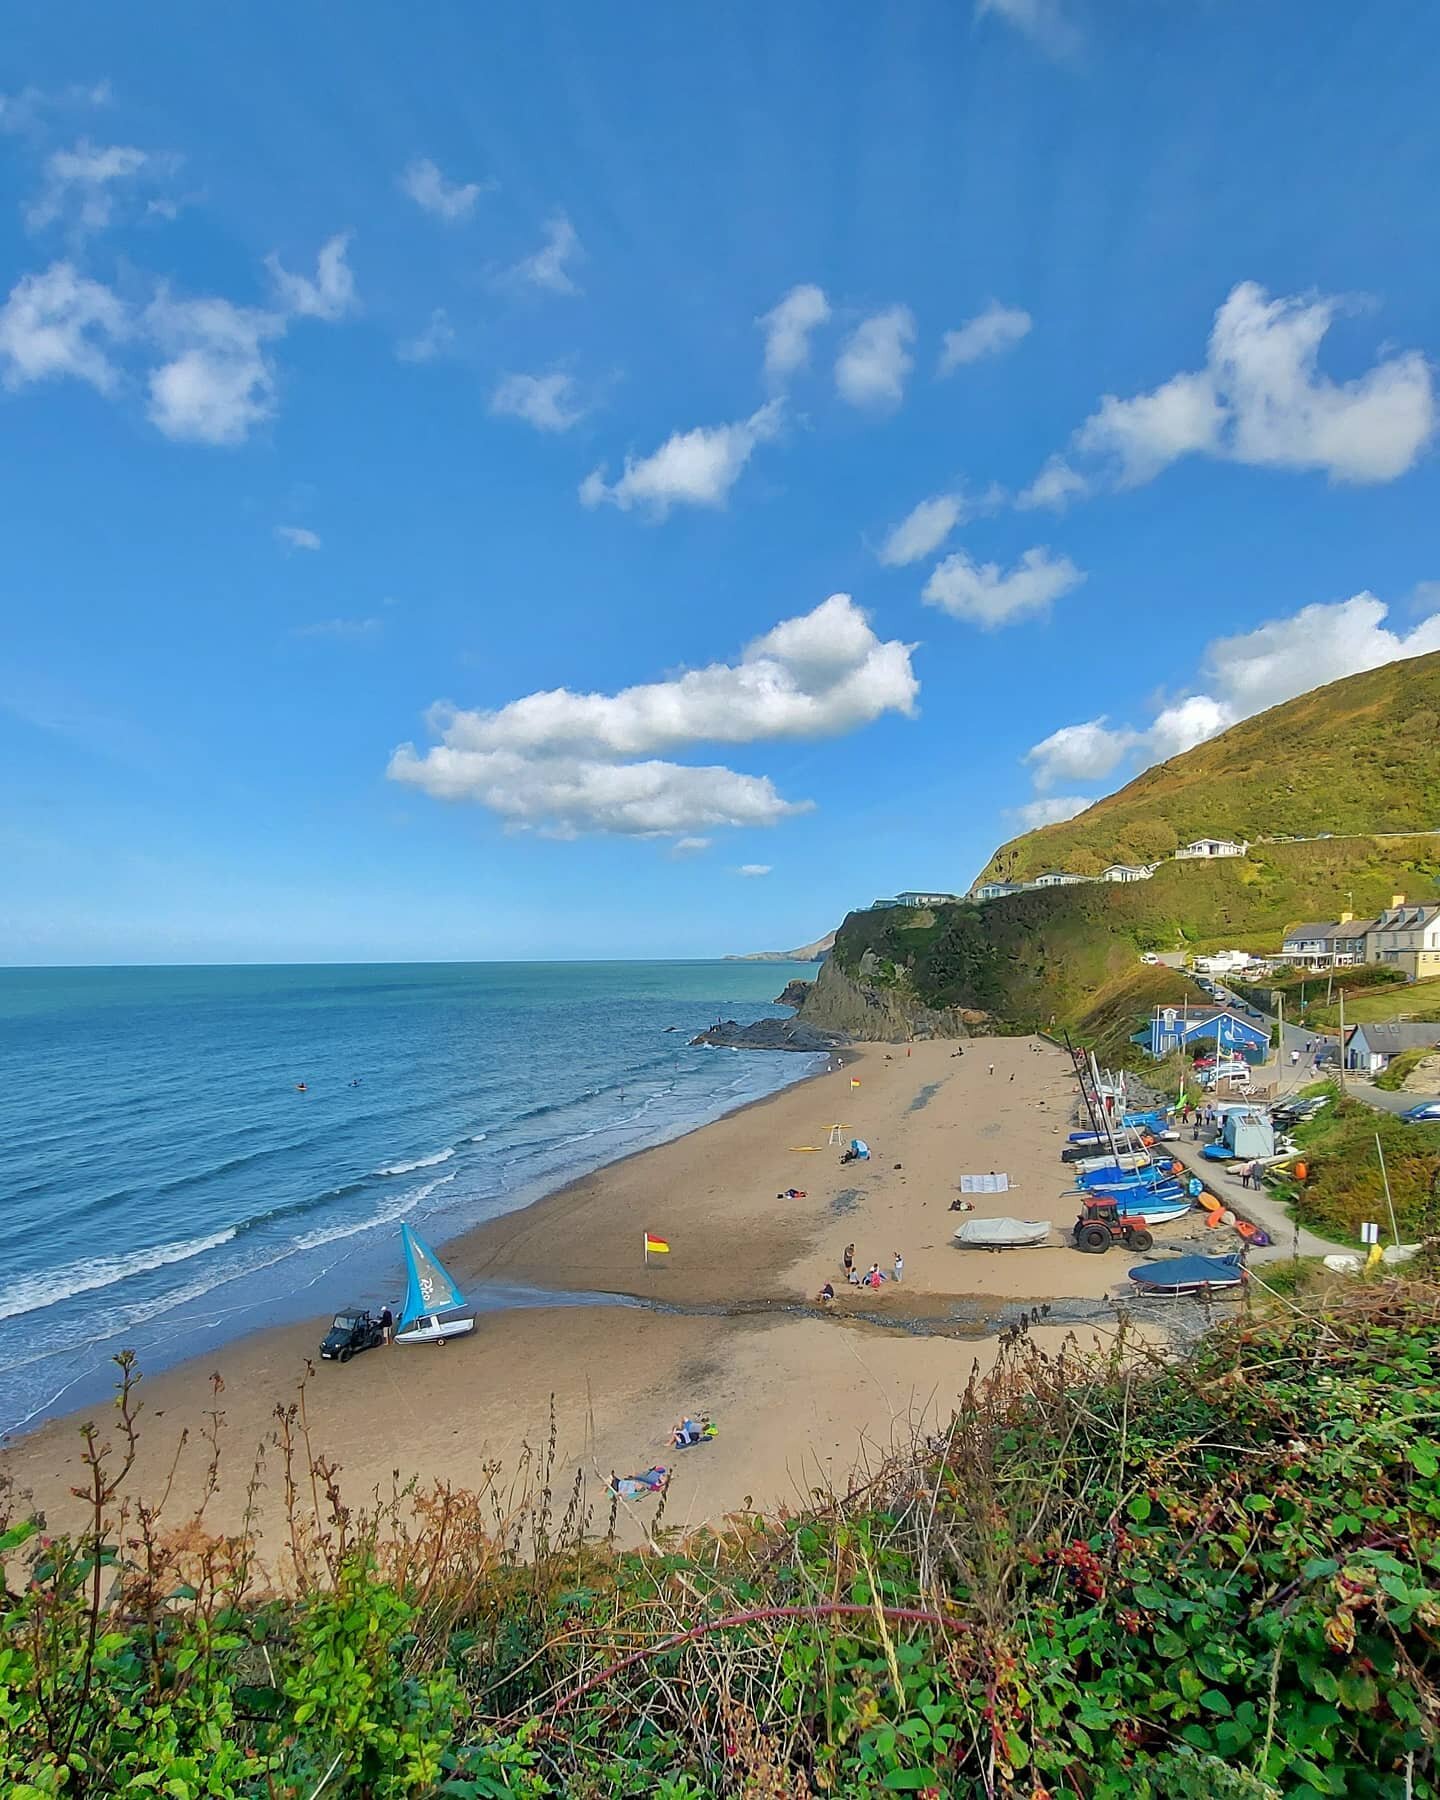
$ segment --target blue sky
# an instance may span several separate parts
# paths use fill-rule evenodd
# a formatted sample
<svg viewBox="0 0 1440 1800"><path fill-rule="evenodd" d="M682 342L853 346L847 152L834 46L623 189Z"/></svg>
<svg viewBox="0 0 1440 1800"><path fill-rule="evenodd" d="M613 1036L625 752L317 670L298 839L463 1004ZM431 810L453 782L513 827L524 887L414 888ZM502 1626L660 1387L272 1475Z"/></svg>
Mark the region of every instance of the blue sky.
<svg viewBox="0 0 1440 1800"><path fill-rule="evenodd" d="M12 7L0 77L0 523L0 962L699 955L803 942L874 896L912 885L964 888L997 841L1113 788L1147 762L1316 682L1440 644L1435 395L1438 15L1422 3L1324 19L1302 4L1161 7L1058 0L836 8L374 7L161 4Z"/></svg>

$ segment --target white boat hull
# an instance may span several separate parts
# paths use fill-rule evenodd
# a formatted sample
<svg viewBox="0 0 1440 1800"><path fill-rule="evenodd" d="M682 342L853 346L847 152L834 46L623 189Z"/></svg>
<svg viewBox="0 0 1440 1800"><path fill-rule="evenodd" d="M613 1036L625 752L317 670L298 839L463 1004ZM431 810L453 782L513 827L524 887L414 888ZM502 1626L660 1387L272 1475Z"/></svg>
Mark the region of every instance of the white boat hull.
<svg viewBox="0 0 1440 1800"><path fill-rule="evenodd" d="M443 1343L452 1338L466 1335L474 1330L476 1321L473 1317L467 1317L443 1320L436 1316L432 1315L418 1321L395 1335L394 1341L397 1345L435 1343Z"/></svg>

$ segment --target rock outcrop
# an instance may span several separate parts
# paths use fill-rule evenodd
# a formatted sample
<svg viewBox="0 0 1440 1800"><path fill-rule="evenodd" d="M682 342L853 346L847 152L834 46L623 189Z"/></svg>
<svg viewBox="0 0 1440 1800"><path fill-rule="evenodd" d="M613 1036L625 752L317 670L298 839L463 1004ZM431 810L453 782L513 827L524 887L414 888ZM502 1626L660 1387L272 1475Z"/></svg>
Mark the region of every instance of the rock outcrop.
<svg viewBox="0 0 1440 1800"><path fill-rule="evenodd" d="M833 956L823 964L801 1003L796 1022L824 1031L868 1041L903 1042L933 1038L964 1038L984 1031L991 1021L986 1013L964 1008L931 1009L912 994L902 976L867 952L855 971L845 971Z"/></svg>
<svg viewBox="0 0 1440 1800"><path fill-rule="evenodd" d="M787 1019L765 1018L745 1026L734 1020L722 1021L688 1041L692 1044L726 1048L792 1051L814 1053L828 1051L845 1041L843 1034L819 1028L797 1018Z"/></svg>
<svg viewBox="0 0 1440 1800"><path fill-rule="evenodd" d="M774 1004L787 1006L798 1009L803 1003L813 984L801 978L795 978L788 982L780 995L775 998Z"/></svg>

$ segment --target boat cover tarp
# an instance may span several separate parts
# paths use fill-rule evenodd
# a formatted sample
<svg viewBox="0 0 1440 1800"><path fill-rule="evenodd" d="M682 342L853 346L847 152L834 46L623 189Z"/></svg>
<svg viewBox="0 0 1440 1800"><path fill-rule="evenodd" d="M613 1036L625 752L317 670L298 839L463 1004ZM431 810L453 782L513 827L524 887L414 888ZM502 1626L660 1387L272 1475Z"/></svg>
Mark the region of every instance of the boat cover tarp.
<svg viewBox="0 0 1440 1800"><path fill-rule="evenodd" d="M955 1233L955 1241L963 1246L991 1248L1039 1244L1048 1236L1050 1228L1047 1221L1025 1221L1009 1217L966 1221Z"/></svg>
<svg viewBox="0 0 1440 1800"><path fill-rule="evenodd" d="M1244 1277L1238 1257L1215 1258L1198 1255L1187 1255L1161 1263L1139 1265L1129 1271L1129 1278L1141 1286L1161 1290L1207 1285L1234 1286Z"/></svg>

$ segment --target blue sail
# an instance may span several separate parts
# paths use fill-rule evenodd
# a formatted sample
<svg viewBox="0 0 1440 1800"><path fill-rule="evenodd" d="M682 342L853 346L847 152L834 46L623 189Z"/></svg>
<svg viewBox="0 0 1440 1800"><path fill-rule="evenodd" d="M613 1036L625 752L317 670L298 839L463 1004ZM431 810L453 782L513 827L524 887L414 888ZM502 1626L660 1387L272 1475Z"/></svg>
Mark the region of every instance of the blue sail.
<svg viewBox="0 0 1440 1800"><path fill-rule="evenodd" d="M407 1225L401 1226L408 1276L407 1290L397 1330L403 1330L415 1320L464 1305L464 1297L431 1248Z"/></svg>

